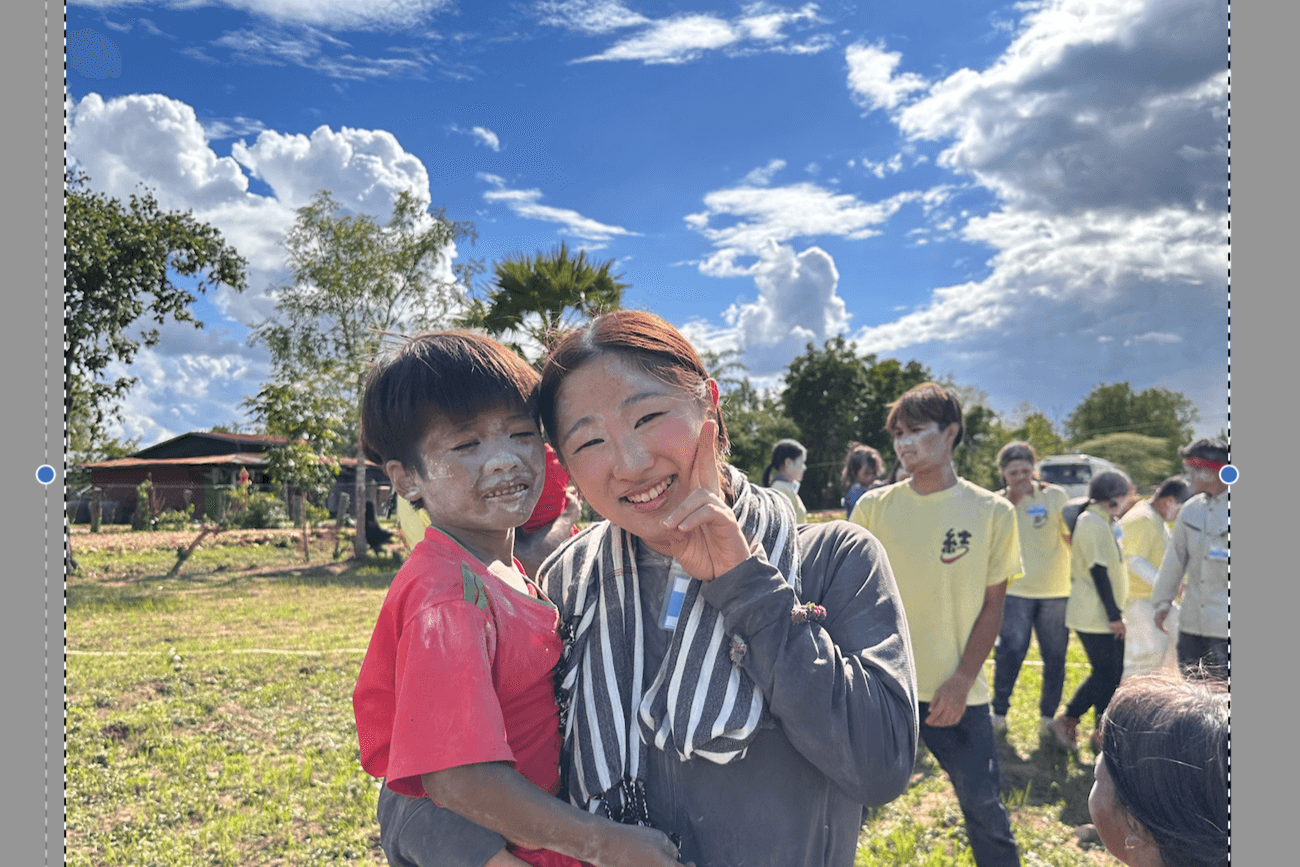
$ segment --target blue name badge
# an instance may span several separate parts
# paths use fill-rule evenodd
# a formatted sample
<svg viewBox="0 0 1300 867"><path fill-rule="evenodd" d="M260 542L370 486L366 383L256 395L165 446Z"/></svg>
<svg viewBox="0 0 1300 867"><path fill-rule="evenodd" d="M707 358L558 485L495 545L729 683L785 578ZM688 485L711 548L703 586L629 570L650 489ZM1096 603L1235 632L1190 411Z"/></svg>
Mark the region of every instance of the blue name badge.
<svg viewBox="0 0 1300 867"><path fill-rule="evenodd" d="M1113 533L1116 540L1121 540L1124 535L1123 531L1121 527L1117 522L1113 526Z"/></svg>
<svg viewBox="0 0 1300 867"><path fill-rule="evenodd" d="M1228 561L1229 557L1229 548L1222 546L1213 546L1209 549L1208 558L1212 560L1223 561Z"/></svg>
<svg viewBox="0 0 1300 867"><path fill-rule="evenodd" d="M1043 504L1034 504L1026 507L1026 514L1032 517L1046 517L1047 513L1047 507Z"/></svg>
<svg viewBox="0 0 1300 867"><path fill-rule="evenodd" d="M661 629L668 631L674 631L680 616L691 578L682 568L677 561L673 560L671 566L659 625Z"/></svg>

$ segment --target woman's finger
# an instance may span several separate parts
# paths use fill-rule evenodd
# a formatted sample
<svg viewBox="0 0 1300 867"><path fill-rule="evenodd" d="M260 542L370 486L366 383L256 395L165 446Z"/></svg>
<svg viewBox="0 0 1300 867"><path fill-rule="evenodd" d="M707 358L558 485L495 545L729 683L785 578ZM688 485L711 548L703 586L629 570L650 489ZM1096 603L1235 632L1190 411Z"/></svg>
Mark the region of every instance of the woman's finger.
<svg viewBox="0 0 1300 867"><path fill-rule="evenodd" d="M674 523L674 528L683 533L689 533L699 528L706 523L714 520L725 521L729 519L734 522L734 513L723 504L715 500L710 500L699 504L690 510Z"/></svg>
<svg viewBox="0 0 1300 867"><path fill-rule="evenodd" d="M721 499L708 490L697 487L691 491L683 501L663 522L664 526L671 529L681 529L681 524L688 516L706 504L715 503L722 503Z"/></svg>
<svg viewBox="0 0 1300 867"><path fill-rule="evenodd" d="M717 461L717 423L711 419L706 419L703 423L693 463L692 488L702 488L717 495L721 494L720 478Z"/></svg>

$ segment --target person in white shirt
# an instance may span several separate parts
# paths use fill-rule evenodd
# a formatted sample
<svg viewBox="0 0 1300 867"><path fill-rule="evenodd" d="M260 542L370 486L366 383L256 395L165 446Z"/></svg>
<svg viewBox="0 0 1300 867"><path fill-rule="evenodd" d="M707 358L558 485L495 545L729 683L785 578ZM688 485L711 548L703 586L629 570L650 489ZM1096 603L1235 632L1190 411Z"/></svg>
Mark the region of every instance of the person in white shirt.
<svg viewBox="0 0 1300 867"><path fill-rule="evenodd" d="M1126 627L1123 680L1167 666L1173 669L1176 665L1176 654L1167 634L1155 625L1151 593L1163 556L1171 537L1167 524L1176 520L1182 505L1191 495L1191 488L1182 477L1171 477L1155 489L1152 497L1133 506L1120 518L1121 546L1130 578L1129 603L1122 614ZM1166 622L1171 631L1176 631L1176 607Z"/></svg>
<svg viewBox="0 0 1300 867"><path fill-rule="evenodd" d="M794 510L797 523L806 523L808 519L807 510L798 493L800 483L805 472L807 453L806 448L794 439L782 439L775 444L771 461L763 475L763 484L781 491L790 501Z"/></svg>
<svg viewBox="0 0 1300 867"><path fill-rule="evenodd" d="M1180 586L1185 586L1180 615L1177 643L1179 665L1184 669L1196 668L1221 679L1229 679L1230 658L1228 573L1230 552L1228 511L1229 485L1220 478L1220 470L1229 463L1228 445L1221 439L1201 439L1180 450L1189 483L1195 493L1181 508L1151 593L1156 625L1165 630L1165 623Z"/></svg>

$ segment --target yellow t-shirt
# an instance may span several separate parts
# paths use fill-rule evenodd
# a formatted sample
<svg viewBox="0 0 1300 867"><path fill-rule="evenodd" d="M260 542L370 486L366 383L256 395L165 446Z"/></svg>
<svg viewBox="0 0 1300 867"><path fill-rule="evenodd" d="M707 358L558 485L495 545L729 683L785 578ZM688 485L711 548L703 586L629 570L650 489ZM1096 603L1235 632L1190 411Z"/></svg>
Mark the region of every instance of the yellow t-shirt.
<svg viewBox="0 0 1300 867"><path fill-rule="evenodd" d="M1121 548L1126 564L1129 557L1138 556L1144 558L1155 570L1159 569L1170 534L1163 519L1147 500L1132 507L1119 521L1122 531ZM1129 573L1129 602L1139 599L1150 600L1153 586L1130 568Z"/></svg>
<svg viewBox="0 0 1300 867"><path fill-rule="evenodd" d="M1070 593L1070 549L1067 539L1069 532L1062 516L1062 510L1068 498L1067 492L1058 486L1035 483L1034 491L1015 505L1024 576L1012 582L1008 589L1008 595L1034 599L1067 597Z"/></svg>
<svg viewBox="0 0 1300 867"><path fill-rule="evenodd" d="M424 539L425 532L431 524L430 516L425 509L415 507L403 497L399 496L397 500L397 514L400 530L409 550Z"/></svg>
<svg viewBox="0 0 1300 867"><path fill-rule="evenodd" d="M955 486L925 496L917 494L906 481L866 492L857 503L850 520L865 527L883 543L900 592L913 645L919 701L930 702L936 689L955 672L983 604L986 587L1017 578L1022 570L1014 505L1004 498L960 478ZM969 705L987 704L992 697L982 669L967 698Z"/></svg>
<svg viewBox="0 0 1300 867"><path fill-rule="evenodd" d="M1066 610L1066 626L1081 632L1098 633L1109 633L1108 617L1097 591L1090 570L1092 565L1100 564L1106 567L1116 605L1122 612L1128 602L1128 571L1123 561L1119 542L1115 534L1116 525L1101 505L1093 504L1079 515L1072 538L1071 553L1071 591Z"/></svg>

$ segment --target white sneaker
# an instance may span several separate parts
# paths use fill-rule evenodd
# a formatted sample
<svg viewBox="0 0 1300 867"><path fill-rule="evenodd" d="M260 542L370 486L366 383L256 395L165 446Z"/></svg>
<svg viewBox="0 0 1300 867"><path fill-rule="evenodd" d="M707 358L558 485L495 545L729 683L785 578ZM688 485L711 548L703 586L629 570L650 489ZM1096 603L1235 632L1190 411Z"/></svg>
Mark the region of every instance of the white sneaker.
<svg viewBox="0 0 1300 867"><path fill-rule="evenodd" d="M1040 722L1040 735L1045 735L1050 734L1050 728L1053 721L1053 717L1041 717Z"/></svg>
<svg viewBox="0 0 1300 867"><path fill-rule="evenodd" d="M1007 731L1007 725L1006 716L994 713L992 716L992 725L995 733L1001 733Z"/></svg>

